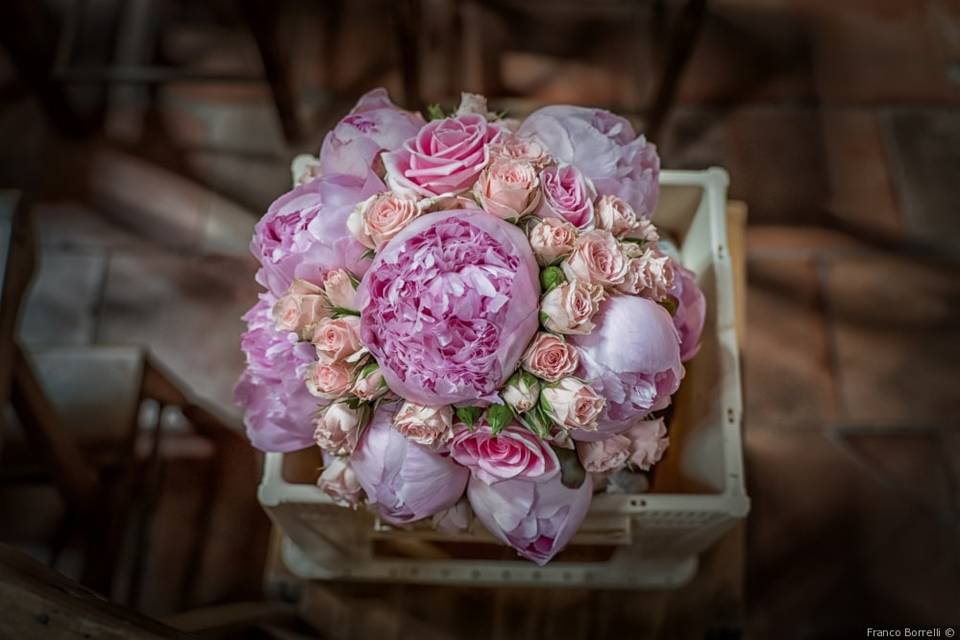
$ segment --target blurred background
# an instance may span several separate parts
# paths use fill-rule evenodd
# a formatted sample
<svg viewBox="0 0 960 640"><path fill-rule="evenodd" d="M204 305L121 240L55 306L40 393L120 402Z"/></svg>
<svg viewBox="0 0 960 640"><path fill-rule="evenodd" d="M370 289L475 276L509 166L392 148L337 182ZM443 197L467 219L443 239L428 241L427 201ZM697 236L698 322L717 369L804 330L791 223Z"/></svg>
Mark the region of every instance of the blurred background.
<svg viewBox="0 0 960 640"><path fill-rule="evenodd" d="M298 587L271 581L270 524L255 500L259 458L245 441L231 389L242 368L240 315L256 300L255 262L246 250L253 224L289 185L292 155L318 151L323 136L363 92L381 85L404 107L455 106L461 89L487 94L494 108L520 118L547 102L602 106L623 114L658 145L666 169L724 167L730 172L730 198L746 202L747 328L743 350L746 462L753 511L739 538L700 570L717 575L679 593L500 594L465 588L453 601L423 588L333 591L329 621L376 600L394 638L423 632L430 597L463 614L444 637L863 638L867 626L960 624L960 0L300 0L5 0L0 6L0 256L0 400L4 405L0 454L0 541L146 615L191 626L188 610L247 601L250 618L285 620ZM344 632L265 624L232 637L348 637ZM507 597L530 598L522 623L506 624Z"/></svg>

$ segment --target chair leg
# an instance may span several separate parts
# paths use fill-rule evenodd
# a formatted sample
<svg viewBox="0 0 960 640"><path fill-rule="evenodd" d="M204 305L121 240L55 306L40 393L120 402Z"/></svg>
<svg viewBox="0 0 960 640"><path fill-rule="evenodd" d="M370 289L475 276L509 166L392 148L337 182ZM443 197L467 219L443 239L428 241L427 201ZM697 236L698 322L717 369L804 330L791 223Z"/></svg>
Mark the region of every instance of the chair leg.
<svg viewBox="0 0 960 640"><path fill-rule="evenodd" d="M688 0L677 17L668 41L668 49L665 54L661 73L648 120L647 137L655 140L659 138L660 131L673 104L679 83L697 41L706 7L707 0Z"/></svg>

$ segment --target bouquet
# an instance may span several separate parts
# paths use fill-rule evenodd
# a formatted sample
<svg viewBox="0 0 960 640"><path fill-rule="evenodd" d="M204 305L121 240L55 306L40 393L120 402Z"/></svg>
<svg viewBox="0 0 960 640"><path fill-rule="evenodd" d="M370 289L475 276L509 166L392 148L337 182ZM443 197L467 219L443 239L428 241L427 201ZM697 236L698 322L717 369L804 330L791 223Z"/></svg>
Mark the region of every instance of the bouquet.
<svg viewBox="0 0 960 640"><path fill-rule="evenodd" d="M425 519L441 530L465 530L475 517L497 538L537 564L545 564L566 545L583 521L595 491L636 491L669 444L663 414L684 375L683 362L696 355L706 306L692 274L667 252L650 220L658 198L659 159L654 146L636 134L627 120L603 110L566 106L547 106L520 122L489 112L484 97L465 93L457 110L449 115L432 106L427 117L396 108L382 88L367 93L325 138L319 157L301 156L294 163L294 189L276 200L256 226L251 248L261 265L256 278L265 290L245 317L249 330L241 337L247 365L235 391L250 441L261 450L285 452L318 445L325 459L318 487L340 505L354 509L365 503L386 521L401 527Z"/></svg>

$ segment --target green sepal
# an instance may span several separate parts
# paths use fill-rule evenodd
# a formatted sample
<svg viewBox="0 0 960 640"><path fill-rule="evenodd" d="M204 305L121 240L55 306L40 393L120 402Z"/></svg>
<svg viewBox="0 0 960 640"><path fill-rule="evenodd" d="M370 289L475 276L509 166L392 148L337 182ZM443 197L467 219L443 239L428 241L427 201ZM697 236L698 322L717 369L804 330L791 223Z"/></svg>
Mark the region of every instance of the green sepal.
<svg viewBox="0 0 960 640"><path fill-rule="evenodd" d="M360 257L361 260L371 260L375 257L376 253L374 249L367 249Z"/></svg>
<svg viewBox="0 0 960 640"><path fill-rule="evenodd" d="M467 425L468 428L472 430L483 411L482 407L470 406L465 406L461 407L455 407L455 414L460 421Z"/></svg>
<svg viewBox="0 0 960 640"><path fill-rule="evenodd" d="M658 301L658 303L666 309L672 317L676 314L678 307L678 301L672 296L668 296Z"/></svg>
<svg viewBox="0 0 960 640"><path fill-rule="evenodd" d="M433 120L444 119L446 116L443 110L439 104L434 103L427 106L427 110L428 120L432 121Z"/></svg>
<svg viewBox="0 0 960 640"><path fill-rule="evenodd" d="M330 309L332 317L336 319L341 318L347 316L353 316L360 317L360 312L352 309L348 309L344 307L332 306Z"/></svg>
<svg viewBox="0 0 960 640"><path fill-rule="evenodd" d="M375 361L371 361L361 368L357 374L357 379L362 379L374 372L379 368L379 364Z"/></svg>
<svg viewBox="0 0 960 640"><path fill-rule="evenodd" d="M495 404L488 407L486 411L486 420L491 428L493 435L497 435L508 425L513 421L514 417L513 410L507 405L501 405Z"/></svg>

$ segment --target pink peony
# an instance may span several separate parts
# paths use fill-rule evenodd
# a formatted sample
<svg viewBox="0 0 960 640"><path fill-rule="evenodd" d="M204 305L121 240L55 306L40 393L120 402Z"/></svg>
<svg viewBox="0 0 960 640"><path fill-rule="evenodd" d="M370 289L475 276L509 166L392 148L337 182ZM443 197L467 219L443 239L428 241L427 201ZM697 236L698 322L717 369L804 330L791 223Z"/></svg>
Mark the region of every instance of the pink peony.
<svg viewBox="0 0 960 640"><path fill-rule="evenodd" d="M376 504L382 518L394 524L404 524L428 517L453 506L463 494L470 472L449 458L407 439L391 427L396 405L381 405L363 434L351 458L351 465L370 502Z"/></svg>
<svg viewBox="0 0 960 640"><path fill-rule="evenodd" d="M488 123L484 116L470 113L463 115L432 121L423 127L416 135L405 142L401 148L382 155L387 173L387 182L394 192L425 198L449 194L458 194L470 189L489 160L487 144L501 134L501 129Z"/></svg>
<svg viewBox="0 0 960 640"><path fill-rule="evenodd" d="M348 459L334 456L326 465L318 480L318 487L333 500L335 504L345 507L356 508L361 502L363 495L363 490L357 479Z"/></svg>
<svg viewBox="0 0 960 640"><path fill-rule="evenodd" d="M535 168L528 162L522 160L506 159L501 158L493 161L487 168L483 170L473 188L473 194L484 210L505 220L514 221L531 212L538 206L540 200L539 179Z"/></svg>
<svg viewBox="0 0 960 640"><path fill-rule="evenodd" d="M599 195L615 195L627 202L640 217L650 217L655 209L659 193L659 178L660 162L654 145L647 142L643 136L637 137L628 120L604 110L569 106L548 106L530 115L518 131L518 136L535 136L559 163L574 165L591 181Z"/></svg>
<svg viewBox="0 0 960 640"><path fill-rule="evenodd" d="M604 302L596 318L597 326L589 335L571 337L571 342L579 349L580 363L579 375L590 382L596 391L607 400L606 408L599 421L598 434L589 434L579 430L572 432L573 439L598 439L607 434L622 431L638 418L667 407L685 372L680 360L679 339L668 312L658 304L642 297L616 295Z"/></svg>
<svg viewBox="0 0 960 640"><path fill-rule="evenodd" d="M569 165L557 167L548 167L540 175L542 193L541 204L537 212L540 217L561 219L570 223L580 230L591 230L595 225L593 200L596 194L593 186L576 167Z"/></svg>
<svg viewBox="0 0 960 640"><path fill-rule="evenodd" d="M696 355L700 347L700 340L705 321L706 307L705 297L696 282L695 274L678 263L671 259L674 275L673 281L669 293L677 302L677 307L673 317L674 324L679 334L681 344L680 349L682 361L687 361Z"/></svg>
<svg viewBox="0 0 960 640"><path fill-rule="evenodd" d="M324 175L343 174L362 177L372 170L377 171L380 164L380 152L396 150L408 139L416 134L425 123L419 113L405 111L398 108L391 102L385 89L379 87L362 96L354 107L324 139L319 158L319 172Z"/></svg>
<svg viewBox="0 0 960 640"><path fill-rule="evenodd" d="M509 479L520 479L539 482L548 480L559 473L560 467L558 458L551 448L536 435L524 428L514 424L506 427L498 434L494 436L490 426L484 423L472 429L462 426L455 432L450 448L452 459L470 469L475 477L488 484Z"/></svg>
<svg viewBox="0 0 960 640"><path fill-rule="evenodd" d="M241 337L241 346L246 358L246 367L235 389L235 400L244 410L244 423L248 437L259 450L286 452L313 446L313 421L321 402L310 394L303 382L308 370L316 361L315 351L309 343L299 342L295 334L278 331L272 322L271 311L275 300L271 294L263 293L255 306L244 317L249 329Z"/></svg>
<svg viewBox="0 0 960 640"><path fill-rule="evenodd" d="M502 481L489 484L476 477L471 478L467 490L467 496L476 515L492 535L516 549L519 554L543 566L570 541L585 517L591 503L593 486L588 475L578 489L571 489L562 484L561 477L557 474L543 482L532 482L519 479Z"/></svg>
<svg viewBox="0 0 960 640"><path fill-rule="evenodd" d="M278 297L284 295L294 279L298 278L321 285L327 272L342 267L359 277L370 263L362 257L366 249L347 230L346 220L357 203L385 188L381 180L371 173L364 178L341 175L323 176L297 187L276 200L255 227L251 250L262 266L257 275L257 281Z"/></svg>
<svg viewBox="0 0 960 640"><path fill-rule="evenodd" d="M393 239L377 256L358 289L361 312L361 339L380 364L390 390L409 401L428 406L496 400L496 392L512 372L538 325L537 309L539 290L537 266L523 233L515 226L479 210L462 210L423 215Z"/></svg>
<svg viewBox="0 0 960 640"><path fill-rule="evenodd" d="M525 370L547 381L555 382L564 377L572 375L578 367L579 363L578 352L574 347L561 338L551 333L540 332L526 350L522 358L522 365Z"/></svg>

